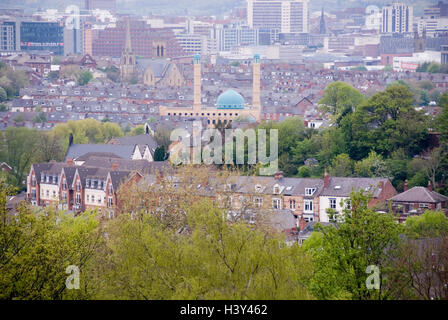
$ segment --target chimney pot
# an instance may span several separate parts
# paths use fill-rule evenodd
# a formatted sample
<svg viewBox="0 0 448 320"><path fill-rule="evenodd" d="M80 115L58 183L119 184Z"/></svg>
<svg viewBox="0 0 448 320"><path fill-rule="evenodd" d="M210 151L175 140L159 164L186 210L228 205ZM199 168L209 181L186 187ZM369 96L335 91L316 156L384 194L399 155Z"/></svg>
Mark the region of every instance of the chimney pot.
<svg viewBox="0 0 448 320"><path fill-rule="evenodd" d="M279 180L283 178L283 173L282 171L278 171L274 173L274 178L275 180Z"/></svg>
<svg viewBox="0 0 448 320"><path fill-rule="evenodd" d="M429 191L433 191L433 189L430 181L428 181L428 185L427 188Z"/></svg>
<svg viewBox="0 0 448 320"><path fill-rule="evenodd" d="M329 186L330 178L329 173L328 175L327 171L325 171L324 176L324 188L327 188Z"/></svg>
<svg viewBox="0 0 448 320"><path fill-rule="evenodd" d="M408 182L407 178L404 182L404 191L407 191L408 189Z"/></svg>
<svg viewBox="0 0 448 320"><path fill-rule="evenodd" d="M118 170L119 164L116 162L114 162L111 169L113 170L111 171L115 171L117 168Z"/></svg>

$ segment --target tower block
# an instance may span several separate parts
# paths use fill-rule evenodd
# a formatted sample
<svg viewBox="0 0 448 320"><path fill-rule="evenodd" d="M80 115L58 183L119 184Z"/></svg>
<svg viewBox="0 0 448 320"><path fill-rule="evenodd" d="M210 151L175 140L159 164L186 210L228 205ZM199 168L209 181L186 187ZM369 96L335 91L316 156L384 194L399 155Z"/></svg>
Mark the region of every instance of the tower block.
<svg viewBox="0 0 448 320"><path fill-rule="evenodd" d="M193 84L194 90L193 105L193 111L194 115L198 115L201 111L201 68L200 55L195 53L194 58L194 75Z"/></svg>
<svg viewBox="0 0 448 320"><path fill-rule="evenodd" d="M261 109L260 88L260 74L261 76L260 67L260 58L259 54L255 54L254 56L253 65L253 95L252 100L253 98L252 106L254 114L255 119L256 121L260 121L261 117Z"/></svg>

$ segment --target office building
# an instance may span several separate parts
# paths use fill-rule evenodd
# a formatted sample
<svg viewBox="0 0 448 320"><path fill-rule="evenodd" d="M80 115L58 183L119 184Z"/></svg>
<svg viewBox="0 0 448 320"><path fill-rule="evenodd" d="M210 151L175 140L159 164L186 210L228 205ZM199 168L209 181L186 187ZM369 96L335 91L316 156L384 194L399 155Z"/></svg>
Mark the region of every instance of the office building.
<svg viewBox="0 0 448 320"><path fill-rule="evenodd" d="M23 51L32 51L36 50L41 51L48 51L52 52L56 55L64 55L64 26L63 22L22 21L20 24L20 49Z"/></svg>
<svg viewBox="0 0 448 320"><path fill-rule="evenodd" d="M309 33L309 27L308 0L279 0L275 1L269 0L247 0L247 19L249 27L257 29L277 29L281 33Z"/></svg>

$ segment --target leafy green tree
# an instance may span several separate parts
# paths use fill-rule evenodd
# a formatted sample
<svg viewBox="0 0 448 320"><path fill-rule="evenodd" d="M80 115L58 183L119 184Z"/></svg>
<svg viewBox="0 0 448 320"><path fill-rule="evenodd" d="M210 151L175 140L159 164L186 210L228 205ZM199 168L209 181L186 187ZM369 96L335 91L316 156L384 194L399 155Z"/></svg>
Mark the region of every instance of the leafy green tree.
<svg viewBox="0 0 448 320"><path fill-rule="evenodd" d="M365 97L357 90L348 84L340 81L335 81L337 82L333 82L326 87L322 98L319 103L323 106L321 108L324 112L328 112L333 116L335 123L339 124L341 120L345 115L354 111L358 105L362 103Z"/></svg>
<svg viewBox="0 0 448 320"><path fill-rule="evenodd" d="M1 103L0 106L0 112L4 112L8 111L8 110L7 106L3 103Z"/></svg>
<svg viewBox="0 0 448 320"><path fill-rule="evenodd" d="M1 86L0 88L0 102L2 102L6 101L8 97L7 98L7 93Z"/></svg>
<svg viewBox="0 0 448 320"><path fill-rule="evenodd" d="M445 143L448 143L448 92L444 92L439 98L438 105L440 106L441 110L437 118L437 124L441 137L440 136L441 140Z"/></svg>
<svg viewBox="0 0 448 320"><path fill-rule="evenodd" d="M87 70L80 73L78 78L77 81L79 85L83 86L88 84L93 78L93 76L91 72Z"/></svg>
<svg viewBox="0 0 448 320"><path fill-rule="evenodd" d="M80 290L68 290L65 279L69 276L66 272L68 266L76 266L82 275L91 258L99 248L103 240L98 228L99 220L89 213L85 213L75 218L69 215L55 212L50 209L35 213L22 204L19 209L17 218L10 215L2 202L0 210L0 299L26 299L35 300L72 298L70 299L91 298L87 277L80 276Z"/></svg>
<svg viewBox="0 0 448 320"><path fill-rule="evenodd" d="M1 133L0 150L0 155L1 159L9 164L13 169L12 173L16 178L20 186L22 187L25 176L31 165L35 156L35 153L38 147L38 133L34 130L22 127L10 127Z"/></svg>
<svg viewBox="0 0 448 320"><path fill-rule="evenodd" d="M224 212L208 201L203 200L186 209L189 232L184 235L162 225L156 217L147 215L140 219L132 219L124 214L111 226L109 247L112 253L108 264L113 268L104 274L107 278L104 298L139 299L307 299L312 298L306 288L306 282L311 270L308 257L302 253L299 245L287 246L284 242L284 238L280 235L267 236L265 232L252 228L246 222L227 223Z"/></svg>
<svg viewBox="0 0 448 320"><path fill-rule="evenodd" d="M395 218L390 214L379 213L368 207L369 197L360 193L352 193L350 197L351 209L344 209L340 220L336 226L332 225L318 228L304 244L304 249L312 255L315 266L310 285L312 293L319 299L334 299L343 298L363 300L368 299L383 299L389 297L385 285L388 280L383 278L381 271L388 266L391 251L399 245L400 241L401 226L397 224ZM366 272L367 267L372 265L378 267L380 271L380 285L379 290L371 290L366 287L367 278L370 274Z"/></svg>
<svg viewBox="0 0 448 320"><path fill-rule="evenodd" d="M22 115L24 114L19 113L21 114L19 114L14 117L14 121L16 124L23 123L25 120L24 116Z"/></svg>
<svg viewBox="0 0 448 320"><path fill-rule="evenodd" d="M298 173L298 177L307 178L305 177L310 177L311 175L311 171L309 167L307 166L301 166L300 168L299 166Z"/></svg>
<svg viewBox="0 0 448 320"><path fill-rule="evenodd" d="M405 233L408 237L413 238L430 238L439 237L448 233L448 219L445 214L441 211L436 211L426 210L422 215L409 217L406 219L405 228Z"/></svg>
<svg viewBox="0 0 448 320"><path fill-rule="evenodd" d="M331 175L341 177L347 177L352 175L353 173L353 167L354 165L353 160L350 159L349 155L345 154L340 154L336 157L335 157L329 170Z"/></svg>
<svg viewBox="0 0 448 320"><path fill-rule="evenodd" d="M390 177L391 175L389 169L385 160L379 155L375 151L371 151L368 157L355 163L355 175L363 177Z"/></svg>
<svg viewBox="0 0 448 320"><path fill-rule="evenodd" d="M364 103L360 105L350 118L344 119L343 128L346 138L350 140L349 153L352 159L359 160L365 158L372 149L383 156L388 156L392 151L400 148L404 149L407 155L412 155L417 154L422 151L426 144L427 134L427 118L422 112L416 111L413 105L414 102L413 95L408 88L402 85L391 85L385 91L376 93Z"/></svg>

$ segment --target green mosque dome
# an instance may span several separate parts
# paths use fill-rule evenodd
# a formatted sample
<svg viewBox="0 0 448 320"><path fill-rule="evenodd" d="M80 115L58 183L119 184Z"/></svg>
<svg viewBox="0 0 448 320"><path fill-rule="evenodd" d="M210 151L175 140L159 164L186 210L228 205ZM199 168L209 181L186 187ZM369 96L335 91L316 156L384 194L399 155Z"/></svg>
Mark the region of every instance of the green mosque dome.
<svg viewBox="0 0 448 320"><path fill-rule="evenodd" d="M217 108L220 109L243 109L245 104L244 102L244 98L238 93L235 90L229 89L224 92L220 94L217 100Z"/></svg>

